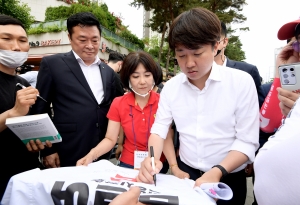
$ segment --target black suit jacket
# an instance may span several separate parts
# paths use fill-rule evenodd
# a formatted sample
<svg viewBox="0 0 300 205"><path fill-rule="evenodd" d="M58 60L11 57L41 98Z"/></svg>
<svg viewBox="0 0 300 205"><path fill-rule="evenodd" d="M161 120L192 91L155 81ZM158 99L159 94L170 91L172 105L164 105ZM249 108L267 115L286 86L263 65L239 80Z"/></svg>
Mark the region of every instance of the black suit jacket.
<svg viewBox="0 0 300 205"><path fill-rule="evenodd" d="M115 76L113 70L104 63L100 63L99 67L103 84L104 94L104 98L99 106L78 63L72 51L71 52L44 57L41 62L36 87L39 91L40 95L46 99L48 103L38 100L33 107L34 113L49 113L50 102L52 103L54 114L53 121L58 131L62 137L62 142L53 144L53 147L42 152L44 156L57 152L60 159L61 166L75 166L77 161L83 157L105 137L108 121L106 115L109 109L111 103L115 96Z"/></svg>
<svg viewBox="0 0 300 205"><path fill-rule="evenodd" d="M261 80L257 67L251 64L249 64L245 62L234 61L227 58L227 61L226 66L232 68L238 69L246 72L250 74L252 77L256 86L258 96L259 104L260 108L262 105L264 100L260 100L262 99L261 97L263 94L263 92L261 88Z"/></svg>

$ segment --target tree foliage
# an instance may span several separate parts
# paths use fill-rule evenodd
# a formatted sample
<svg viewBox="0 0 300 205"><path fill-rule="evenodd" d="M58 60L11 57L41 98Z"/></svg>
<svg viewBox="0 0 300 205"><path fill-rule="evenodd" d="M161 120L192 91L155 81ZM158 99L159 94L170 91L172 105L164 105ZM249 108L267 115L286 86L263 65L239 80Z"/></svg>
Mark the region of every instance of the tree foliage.
<svg viewBox="0 0 300 205"><path fill-rule="evenodd" d="M26 30L30 28L30 26L34 21L34 17L30 15L30 9L27 4L22 3L21 4L19 0L0 0L0 13L3 14L11 16L21 21L26 29Z"/></svg>
<svg viewBox="0 0 300 205"><path fill-rule="evenodd" d="M242 49L242 44L238 36L230 36L228 44L225 50L225 55L230 59L237 61L241 61L245 59L245 53Z"/></svg>
<svg viewBox="0 0 300 205"><path fill-rule="evenodd" d="M94 14L97 18L99 20L100 24L112 31L116 33L116 18L103 7L96 5L90 4L92 5L79 3L74 3L69 6L49 7L46 9L45 16L45 21L49 21L56 20L66 19L72 15L77 13L80 12L90 12Z"/></svg>
<svg viewBox="0 0 300 205"><path fill-rule="evenodd" d="M132 43L138 46L139 48L144 49L144 44L142 40L141 40L135 35L130 32L127 27L122 25L122 22L120 18L109 12L108 8L106 4L98 5L95 3L81 1L78 3L71 3L71 6L47 7L45 15L45 21L49 21L65 19L74 14L80 12L90 12L94 14L97 18L102 26L117 34Z"/></svg>
<svg viewBox="0 0 300 205"><path fill-rule="evenodd" d="M234 35L237 29L232 31L231 24L240 24L247 20L247 18L241 13L243 9L244 6L247 5L246 0L217 0L219 1L211 0L201 0L203 1L199 1L198 6L200 6L208 9L215 13L221 21L228 25L227 26L229 42L225 50L225 55L232 60L241 61L245 59L245 53L242 49L242 44L239 38L239 36ZM242 28L237 28L242 31L246 31L250 29L247 27L240 27Z"/></svg>
<svg viewBox="0 0 300 205"><path fill-rule="evenodd" d="M163 0L165 1L157 0L132 0L131 6L139 7L143 6L146 11L152 11L153 15L148 24L143 25L151 28L151 30L162 34L162 41L160 53L164 56L164 52L162 46L165 40L164 32L165 32L176 17L181 13L192 8L197 7L203 7L213 12L218 16L220 20L227 24L227 25L233 23L238 24L242 23L247 19L242 13L243 6L247 5L246 0L183 0ZM225 50L225 54L230 58L234 60L241 60L245 59L245 54L242 48L242 44L240 41L238 36L234 36L234 30L229 29L230 31L229 36L230 34L229 44ZM241 30L249 30L249 28L238 28Z"/></svg>
<svg viewBox="0 0 300 205"><path fill-rule="evenodd" d="M161 39L161 43L159 49L158 58L158 62L160 62L163 54L164 56L163 46L166 32L168 28L171 24L176 16L177 16L182 12L188 9L191 2L196 2L196 0L163 0L165 1L157 0L133 0L133 2L129 5L140 8L139 7L143 6L146 11L150 11L153 13L153 17L150 19L149 24L143 26L151 27L150 28L154 31L158 31L156 32L162 33ZM168 48L168 52L166 54L167 59L166 60L166 69L169 69L170 52Z"/></svg>

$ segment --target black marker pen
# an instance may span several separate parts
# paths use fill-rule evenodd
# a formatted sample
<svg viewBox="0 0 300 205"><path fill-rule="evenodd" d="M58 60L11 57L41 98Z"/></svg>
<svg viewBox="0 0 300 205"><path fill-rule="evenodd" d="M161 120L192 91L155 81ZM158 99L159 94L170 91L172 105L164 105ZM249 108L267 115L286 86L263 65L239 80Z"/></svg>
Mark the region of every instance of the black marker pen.
<svg viewBox="0 0 300 205"><path fill-rule="evenodd" d="M155 170L154 155L153 146L150 146L150 153L151 157L152 169ZM156 173L155 175L154 173L153 178L155 185L156 187Z"/></svg>

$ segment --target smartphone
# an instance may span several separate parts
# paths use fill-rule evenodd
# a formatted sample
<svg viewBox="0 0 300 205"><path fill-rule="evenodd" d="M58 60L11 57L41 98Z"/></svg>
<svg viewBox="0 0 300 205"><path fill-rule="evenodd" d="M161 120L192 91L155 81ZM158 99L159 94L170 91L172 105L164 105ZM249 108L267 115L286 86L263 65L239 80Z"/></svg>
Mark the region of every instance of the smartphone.
<svg viewBox="0 0 300 205"><path fill-rule="evenodd" d="M300 63L293 63L295 64L290 64L279 66L279 74L281 85L282 88L287 90L295 92L299 92L300 90Z"/></svg>

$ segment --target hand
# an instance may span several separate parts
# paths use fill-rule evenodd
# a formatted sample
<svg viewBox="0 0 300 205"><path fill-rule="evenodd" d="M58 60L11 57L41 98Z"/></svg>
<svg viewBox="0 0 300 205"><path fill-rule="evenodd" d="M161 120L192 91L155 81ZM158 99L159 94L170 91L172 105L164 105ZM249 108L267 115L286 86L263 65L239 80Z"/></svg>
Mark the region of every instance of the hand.
<svg viewBox="0 0 300 205"><path fill-rule="evenodd" d="M39 139L35 140L37 141L31 140L26 144L27 149L29 150L27 151L33 152L37 152L42 150L46 148L44 147L50 147L48 148L52 147L52 143L51 142L47 140L45 146Z"/></svg>
<svg viewBox="0 0 300 205"><path fill-rule="evenodd" d="M278 94L278 98L280 102L279 106L283 115L286 116L287 116L289 112L293 106L295 102L299 97L299 94L281 88L277 88Z"/></svg>
<svg viewBox="0 0 300 205"><path fill-rule="evenodd" d="M47 157L43 157L43 165L48 168L55 168L60 167L60 162L59 157L57 153L54 153L54 154L46 156Z"/></svg>
<svg viewBox="0 0 300 205"><path fill-rule="evenodd" d="M11 112L11 116L22 116L26 115L29 111L30 106L31 106L36 103L35 102L39 93L38 90L30 86L30 87L25 88L17 91L15 105L12 109Z"/></svg>
<svg viewBox="0 0 300 205"><path fill-rule="evenodd" d="M143 203L141 203L138 201L140 194L140 188L138 187L133 187L132 185L128 191L121 194L114 198L109 204L110 205L143 205Z"/></svg>
<svg viewBox="0 0 300 205"><path fill-rule="evenodd" d="M172 172L174 176L175 176L181 179L188 178L190 178L189 174L183 171L176 165L177 166L172 166L171 169Z"/></svg>
<svg viewBox="0 0 300 205"><path fill-rule="evenodd" d="M250 177L253 176L254 171L253 167L253 163L251 164L247 164L247 166L245 168L246 177Z"/></svg>
<svg viewBox="0 0 300 205"><path fill-rule="evenodd" d="M154 183L153 179L153 175L156 174L158 174L162 168L162 166L163 166L161 161L155 159L155 170L152 169L151 159L150 157L146 157L141 164L141 169L140 167L139 173L137 177L137 181L140 182L149 183L153 184Z"/></svg>
<svg viewBox="0 0 300 205"><path fill-rule="evenodd" d="M86 156L77 161L76 166L86 166L92 162L93 162L94 159L97 159L97 157L94 149L92 149Z"/></svg>
<svg viewBox="0 0 300 205"><path fill-rule="evenodd" d="M195 187L198 186L199 186L203 183L214 183L219 182L222 176L222 173L220 169L216 167L213 168L206 172L199 178L196 180Z"/></svg>
<svg viewBox="0 0 300 205"><path fill-rule="evenodd" d="M294 51L294 50L292 46L292 42L293 44L294 40L292 40L281 50L276 59L276 76L274 76L279 78L278 67L282 65L287 64L295 63L300 61L300 57L298 52Z"/></svg>
<svg viewBox="0 0 300 205"><path fill-rule="evenodd" d="M118 144L118 146L115 152L115 158L118 159L119 159L121 152L122 154L123 149L123 145L122 144Z"/></svg>

